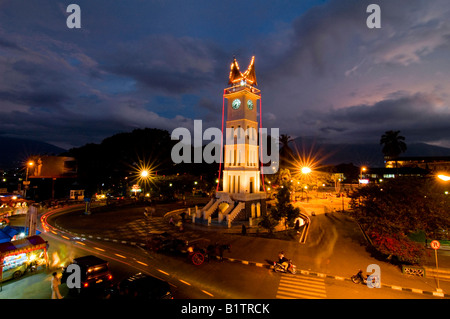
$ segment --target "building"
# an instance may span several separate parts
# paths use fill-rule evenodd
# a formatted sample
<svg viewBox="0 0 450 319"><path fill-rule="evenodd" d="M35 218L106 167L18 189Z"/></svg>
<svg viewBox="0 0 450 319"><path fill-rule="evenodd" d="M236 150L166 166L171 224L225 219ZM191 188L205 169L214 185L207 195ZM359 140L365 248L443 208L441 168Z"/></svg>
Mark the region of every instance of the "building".
<svg viewBox="0 0 450 319"><path fill-rule="evenodd" d="M27 164L27 179L25 187L29 191L25 193L27 198L39 201L58 198L68 198L70 190L73 188L72 184L76 183L77 173L77 163L74 157L54 156L43 155L30 158Z"/></svg>
<svg viewBox="0 0 450 319"><path fill-rule="evenodd" d="M427 176L430 172L429 170L418 167L400 167L396 168L367 168L362 174L362 178L360 179L360 183L378 183L384 180L399 177L422 177Z"/></svg>
<svg viewBox="0 0 450 319"><path fill-rule="evenodd" d="M389 160L385 162L385 168L401 168L405 167L410 168L419 168L427 170L432 174L436 174L441 172L445 172L450 173L450 156L423 157L418 156L416 157L399 157L394 160Z"/></svg>
<svg viewBox="0 0 450 319"><path fill-rule="evenodd" d="M226 111L226 119L225 144L223 149L224 159L223 177L221 179L222 191L218 191L215 197L205 206L201 212L203 219L208 219L217 215L218 223L226 222L229 226L234 221L244 221L261 217L266 211L266 193L262 191L259 150L257 110L258 100L260 107L261 92L256 87L257 83L255 72L254 56L246 71L242 73L236 60L232 61L229 77L229 87L224 89L223 102L223 107Z"/></svg>

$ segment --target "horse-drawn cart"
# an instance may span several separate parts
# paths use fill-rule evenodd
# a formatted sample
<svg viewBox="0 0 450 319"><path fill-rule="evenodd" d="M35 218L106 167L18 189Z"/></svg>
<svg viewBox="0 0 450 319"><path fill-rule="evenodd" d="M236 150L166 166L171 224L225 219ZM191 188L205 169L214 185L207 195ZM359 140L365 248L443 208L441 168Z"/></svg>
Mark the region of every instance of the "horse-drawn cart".
<svg viewBox="0 0 450 319"><path fill-rule="evenodd" d="M176 237L168 233L161 233L151 237L147 242L147 248L152 251L160 253L166 253L178 255L187 255L188 259L195 265L201 265L208 257L207 250L210 240L205 238L190 240Z"/></svg>

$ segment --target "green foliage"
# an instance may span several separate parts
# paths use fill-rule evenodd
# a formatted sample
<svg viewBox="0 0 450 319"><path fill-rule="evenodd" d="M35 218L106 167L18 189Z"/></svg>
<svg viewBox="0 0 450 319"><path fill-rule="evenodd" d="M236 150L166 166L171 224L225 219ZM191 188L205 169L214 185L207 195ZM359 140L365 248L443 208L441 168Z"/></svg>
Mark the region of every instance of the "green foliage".
<svg viewBox="0 0 450 319"><path fill-rule="evenodd" d="M443 186L433 178L423 178L406 177L387 180L381 184L373 184L362 187L351 195L351 200L352 209L350 213L363 227L372 239L375 248L383 254L395 256L401 262L418 263L423 254L423 245L416 244L407 237L408 234L422 232L429 238L436 239L444 239L445 235L450 227L450 218L448 212L450 204L448 195L444 195Z"/></svg>
<svg viewBox="0 0 450 319"><path fill-rule="evenodd" d="M165 130L145 128L146 129L136 129L130 132L116 134L103 140L100 144L89 144L69 150L65 155L75 157L77 161L78 171L78 183L86 189L86 196L91 196L102 189L125 195L131 186L137 182L136 178L139 174L139 167L150 167L157 178L152 179L152 185L148 185L169 196L175 191L192 191L191 183L185 183L185 189L172 182L174 188L169 188L166 179L160 178L179 174L177 180L183 180L182 176L186 173L196 176L202 175L202 180L209 185L214 185L217 177L218 164L195 163L182 163L175 165L171 158L171 149L178 141L172 140L169 132Z"/></svg>
<svg viewBox="0 0 450 319"><path fill-rule="evenodd" d="M352 200L351 204L353 208L351 213L354 218L368 230L375 229L381 230L384 233L398 233L405 234L422 230L426 233L427 237L439 239L444 232L441 231L450 229L450 218L448 214L448 207L450 207L450 201L448 195L444 194L442 185L433 178L421 178L405 177L385 181L381 184L372 184L361 188L351 195Z"/></svg>
<svg viewBox="0 0 450 319"><path fill-rule="evenodd" d="M264 215L262 219L259 223L258 225L268 230L269 234L272 234L274 229L278 225L278 221L274 219L271 213L269 211L268 213Z"/></svg>
<svg viewBox="0 0 450 319"><path fill-rule="evenodd" d="M285 218L285 227L288 226L292 227L296 218L300 216L300 209L293 206L290 199L291 193L291 188L290 183L283 183L278 192L276 196L277 202L276 206L272 209L271 213L274 219L279 222L282 218Z"/></svg>

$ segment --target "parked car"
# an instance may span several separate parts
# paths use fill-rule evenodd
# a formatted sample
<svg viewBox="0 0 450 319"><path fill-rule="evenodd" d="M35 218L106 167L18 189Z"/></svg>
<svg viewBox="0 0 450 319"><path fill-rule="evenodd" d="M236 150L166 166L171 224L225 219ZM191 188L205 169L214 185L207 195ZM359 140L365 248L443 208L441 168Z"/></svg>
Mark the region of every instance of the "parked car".
<svg viewBox="0 0 450 319"><path fill-rule="evenodd" d="M114 299L143 299L147 300L162 299L173 299L171 292L169 283L160 279L142 273L138 273L121 281L116 287L112 289L110 297Z"/></svg>

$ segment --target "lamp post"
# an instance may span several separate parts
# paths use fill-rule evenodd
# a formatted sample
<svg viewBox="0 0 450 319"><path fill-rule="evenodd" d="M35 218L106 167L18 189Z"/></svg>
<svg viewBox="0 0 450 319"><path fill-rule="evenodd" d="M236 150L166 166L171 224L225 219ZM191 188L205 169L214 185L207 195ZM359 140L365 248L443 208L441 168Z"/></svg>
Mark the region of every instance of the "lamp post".
<svg viewBox="0 0 450 319"><path fill-rule="evenodd" d="M145 197L146 191L146 187L147 179L149 178L150 174L149 170L145 169L141 170L140 174L140 178L144 180L143 187L143 191Z"/></svg>
<svg viewBox="0 0 450 319"><path fill-rule="evenodd" d="M301 169L301 172L303 176L306 176L312 172L311 168L307 166L303 166ZM307 185L306 184L303 188L302 186L302 201L304 197L303 194L306 193ZM306 198L307 198L307 194L306 194Z"/></svg>
<svg viewBox="0 0 450 319"><path fill-rule="evenodd" d="M362 180L363 172L364 174L367 170L367 167L363 166L362 166L360 170L360 180Z"/></svg>
<svg viewBox="0 0 450 319"><path fill-rule="evenodd" d="M28 163L27 161L26 170L26 179L24 183L23 183L25 187L24 188L24 199L26 199L26 194L28 186L30 183L28 182L29 168L34 166L34 162L33 161L29 161Z"/></svg>

